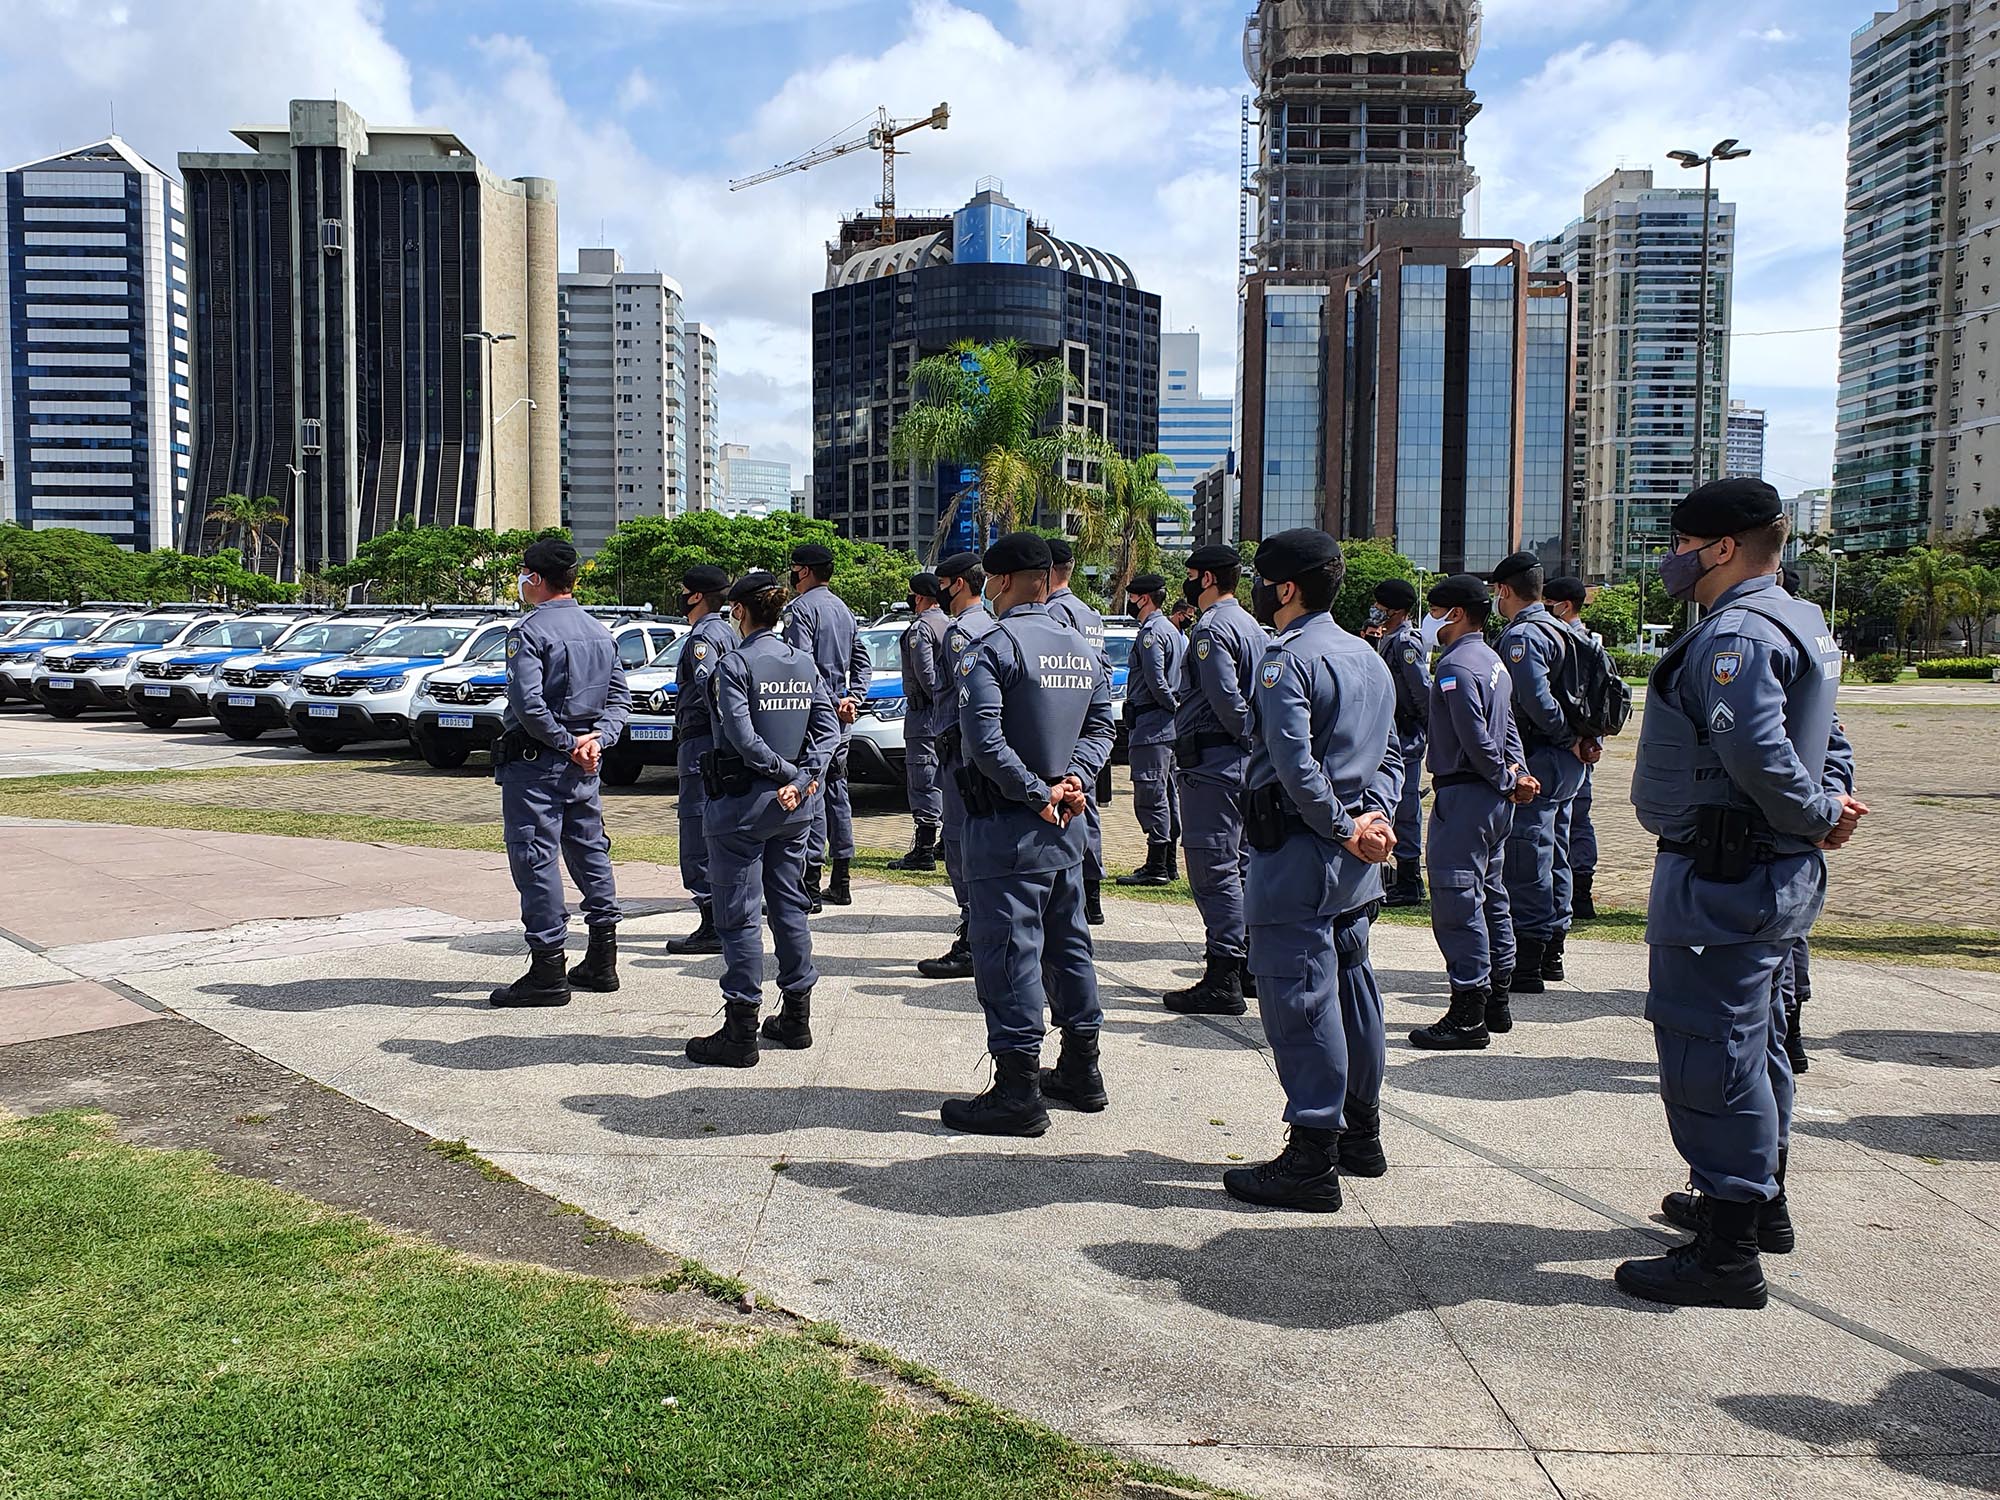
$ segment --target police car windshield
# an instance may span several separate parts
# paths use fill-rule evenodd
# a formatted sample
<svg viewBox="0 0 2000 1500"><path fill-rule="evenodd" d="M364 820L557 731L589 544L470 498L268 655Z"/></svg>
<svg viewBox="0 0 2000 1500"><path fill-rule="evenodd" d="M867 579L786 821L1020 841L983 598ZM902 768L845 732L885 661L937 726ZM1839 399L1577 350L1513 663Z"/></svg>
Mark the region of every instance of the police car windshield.
<svg viewBox="0 0 2000 1500"><path fill-rule="evenodd" d="M80 616L71 615L47 618L29 624L21 628L14 639L21 640L44 640L76 638L85 635L103 623L102 617Z"/></svg>
<svg viewBox="0 0 2000 1500"><path fill-rule="evenodd" d="M483 642L469 660L475 661L489 661L503 657L510 632L503 631L492 635Z"/></svg>
<svg viewBox="0 0 2000 1500"><path fill-rule="evenodd" d="M381 626L372 623L352 624L322 623L303 625L280 641L280 649L289 652L314 652L345 653L364 644L380 632Z"/></svg>
<svg viewBox="0 0 2000 1500"><path fill-rule="evenodd" d="M114 644L162 644L172 640L188 627L189 620L184 616L159 618L139 618L118 620L91 639L91 645Z"/></svg>
<svg viewBox="0 0 2000 1500"><path fill-rule="evenodd" d="M10 633L29 617L23 613L0 613L0 637Z"/></svg>
<svg viewBox="0 0 2000 1500"><path fill-rule="evenodd" d="M261 648L276 639L283 629L285 621L274 618L252 620L239 620L220 622L204 627L189 639L188 644L212 649Z"/></svg>
<svg viewBox="0 0 2000 1500"><path fill-rule="evenodd" d="M366 658L406 657L448 657L469 637L472 625L418 624L393 627L383 631L354 654Z"/></svg>
<svg viewBox="0 0 2000 1500"><path fill-rule="evenodd" d="M1128 665L1135 637L1111 634L1107 634L1104 645L1105 652L1114 667L1123 667Z"/></svg>
<svg viewBox="0 0 2000 1500"><path fill-rule="evenodd" d="M877 671L900 672L902 667L900 649L901 629L891 630L874 630L863 632L863 639L869 654L872 668Z"/></svg>
<svg viewBox="0 0 2000 1500"><path fill-rule="evenodd" d="M677 664L683 645L690 636L685 633L675 637L653 658L649 665L653 667L671 667Z"/></svg>

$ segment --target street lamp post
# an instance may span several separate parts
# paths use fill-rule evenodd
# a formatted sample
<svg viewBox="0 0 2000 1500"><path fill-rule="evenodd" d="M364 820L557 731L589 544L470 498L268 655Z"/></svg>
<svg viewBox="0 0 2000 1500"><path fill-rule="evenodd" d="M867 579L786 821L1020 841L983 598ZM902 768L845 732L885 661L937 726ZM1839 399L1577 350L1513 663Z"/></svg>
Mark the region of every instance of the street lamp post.
<svg viewBox="0 0 2000 1500"><path fill-rule="evenodd" d="M1704 483L1704 441L1710 294L1711 288L1710 264L1712 229L1712 171L1714 162L1740 160L1752 154L1750 149L1741 146L1735 137L1717 143L1707 155L1685 150L1672 151L1667 155L1685 169L1701 168L1704 173L1700 262L1696 386L1694 424L1694 488Z"/></svg>
<svg viewBox="0 0 2000 1500"><path fill-rule="evenodd" d="M1842 549L1829 548L1828 553L1831 566L1831 582L1828 615L1829 630L1835 635L1836 647L1838 644L1838 638L1836 618L1838 594L1838 573L1840 560L1844 554Z"/></svg>
<svg viewBox="0 0 2000 1500"><path fill-rule="evenodd" d="M483 402L487 415L486 461L489 477L489 501L497 505L497 455L494 450L495 432L498 420L494 412L495 399L494 382L494 347L498 342L513 341L517 336L513 334L479 330L465 333L462 337L467 342L485 342L486 381Z"/></svg>
<svg viewBox="0 0 2000 1500"><path fill-rule="evenodd" d="M293 539L292 548L294 555L295 581L302 583L304 576L303 559L304 501L303 482L305 470L288 462L285 466L291 478L293 513L290 524Z"/></svg>

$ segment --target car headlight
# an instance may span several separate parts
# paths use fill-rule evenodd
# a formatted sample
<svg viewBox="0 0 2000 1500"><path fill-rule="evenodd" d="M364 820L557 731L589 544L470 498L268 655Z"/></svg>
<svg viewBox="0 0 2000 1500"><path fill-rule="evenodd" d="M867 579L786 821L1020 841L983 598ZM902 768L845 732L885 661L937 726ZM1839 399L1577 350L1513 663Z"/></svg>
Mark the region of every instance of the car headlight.
<svg viewBox="0 0 2000 1500"><path fill-rule="evenodd" d="M427 679L418 683L413 696L416 701L432 701L434 697L431 682Z"/></svg>
<svg viewBox="0 0 2000 1500"><path fill-rule="evenodd" d="M871 706L875 715L882 720L891 721L902 718L906 710L906 699L901 697L877 699Z"/></svg>
<svg viewBox="0 0 2000 1500"><path fill-rule="evenodd" d="M375 680L365 685L365 691L375 694L387 694L399 691L406 685L407 679L403 674Z"/></svg>

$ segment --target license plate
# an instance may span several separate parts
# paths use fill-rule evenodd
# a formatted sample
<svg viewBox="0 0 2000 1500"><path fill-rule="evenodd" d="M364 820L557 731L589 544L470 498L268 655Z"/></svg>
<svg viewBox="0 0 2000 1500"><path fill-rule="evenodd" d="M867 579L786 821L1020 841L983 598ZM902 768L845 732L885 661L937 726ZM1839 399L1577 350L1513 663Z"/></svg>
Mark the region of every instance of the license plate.
<svg viewBox="0 0 2000 1500"><path fill-rule="evenodd" d="M469 730L474 727L474 716L465 714L441 714L438 720L439 726L446 729Z"/></svg>
<svg viewBox="0 0 2000 1500"><path fill-rule="evenodd" d="M320 718L338 718L340 713L338 705L322 704L312 704L308 706L309 717Z"/></svg>
<svg viewBox="0 0 2000 1500"><path fill-rule="evenodd" d="M72 690L75 684L73 679L68 677L52 677L46 680L46 687L53 690Z"/></svg>
<svg viewBox="0 0 2000 1500"><path fill-rule="evenodd" d="M227 706L235 708L253 708L257 706L257 698L251 695L236 694L238 695L228 695L225 700Z"/></svg>
<svg viewBox="0 0 2000 1500"><path fill-rule="evenodd" d="M142 689L145 696L163 698L171 696L171 689L164 686L148 686Z"/></svg>
<svg viewBox="0 0 2000 1500"><path fill-rule="evenodd" d="M649 741L654 742L671 741L673 737L673 729L668 727L640 726L631 728L629 737L635 741Z"/></svg>

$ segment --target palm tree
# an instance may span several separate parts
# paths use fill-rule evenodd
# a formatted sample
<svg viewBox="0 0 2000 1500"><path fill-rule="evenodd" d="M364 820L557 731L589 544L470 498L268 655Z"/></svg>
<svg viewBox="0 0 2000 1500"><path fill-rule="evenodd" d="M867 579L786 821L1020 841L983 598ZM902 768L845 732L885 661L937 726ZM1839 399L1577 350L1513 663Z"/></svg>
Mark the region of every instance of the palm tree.
<svg viewBox="0 0 2000 1500"><path fill-rule="evenodd" d="M1962 582L1964 617L1967 635L1973 643L1973 655L1985 654L1987 626L1993 616L2000 613L2000 568L1974 565L1967 569Z"/></svg>
<svg viewBox="0 0 2000 1500"><path fill-rule="evenodd" d="M1119 603L1132 577L1155 566L1161 556L1157 541L1157 522L1161 517L1185 517L1189 506L1168 492L1160 475L1177 467L1169 456L1155 452L1132 459L1117 457L1104 462L1104 503L1111 546L1111 577L1106 598Z"/></svg>
<svg viewBox="0 0 2000 1500"><path fill-rule="evenodd" d="M240 494L229 494L212 499L208 509L211 516L237 528L244 545L250 554L252 571L260 572L265 533L285 526L289 522L284 505L273 496L266 495L253 498Z"/></svg>
<svg viewBox="0 0 2000 1500"><path fill-rule="evenodd" d="M1940 637L1946 616L1958 612L1965 600L1968 565L1961 555L1937 549L1915 546L1889 574L1886 581L1903 585L1910 593L1905 605L1909 625L1921 625L1924 645L1929 646Z"/></svg>
<svg viewBox="0 0 2000 1500"><path fill-rule="evenodd" d="M912 404L891 433L890 456L897 463L957 464L976 473L973 482L952 498L975 494L975 519L981 530L1012 531L1044 509L1077 510L1083 497L1068 472L1071 460L1102 461L1112 452L1102 438L1085 428L1052 419L1079 385L1058 360L1023 364L1023 345L1010 339L988 346L967 339L947 353L919 360L911 374ZM934 558L947 533L940 525L930 548Z"/></svg>

